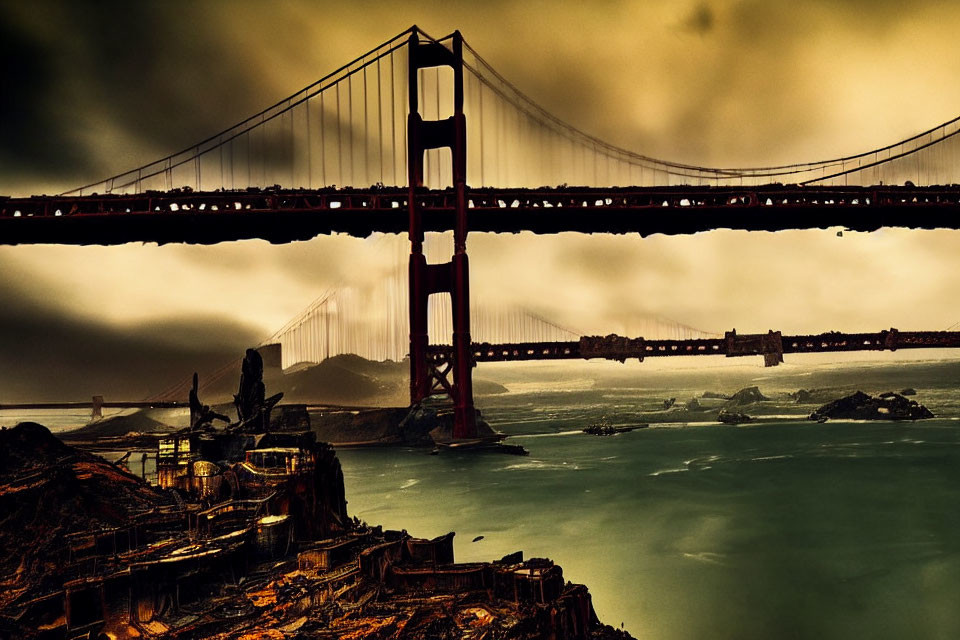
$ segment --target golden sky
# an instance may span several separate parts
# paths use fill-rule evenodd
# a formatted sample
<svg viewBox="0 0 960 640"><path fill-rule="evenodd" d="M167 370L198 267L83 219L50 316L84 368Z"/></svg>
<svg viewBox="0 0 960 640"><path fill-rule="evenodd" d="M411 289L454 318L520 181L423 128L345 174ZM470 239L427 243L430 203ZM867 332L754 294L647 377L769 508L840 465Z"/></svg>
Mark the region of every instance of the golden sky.
<svg viewBox="0 0 960 640"><path fill-rule="evenodd" d="M705 165L759 165L822 159L875 148L946 121L960 113L960 60L955 38L960 29L960 5L949 2L871 0L831 1L730 0L654 2L158 2L126 3L14 2L0 0L0 45L5 69L0 110L0 193L15 195L61 191L153 160L221 129L307 84L412 24L438 36L457 28L504 75L557 116L617 145L649 155ZM704 329L815 331L835 329L943 329L960 319L960 232L889 230L864 235L822 230L771 234L721 231L685 237L534 236L470 236L475 300L487 294L519 302L581 331L628 333L642 315L661 314ZM175 340L202 350L215 326L225 350L270 333L332 285L379 278L391 269L403 239L371 240L327 237L280 247L253 241L207 247L0 247L9 307L1 321L16 329L40 314L59 326L130 332L130 341L158 342L158 327L174 321L181 330ZM55 327L42 334L61 350Z"/></svg>

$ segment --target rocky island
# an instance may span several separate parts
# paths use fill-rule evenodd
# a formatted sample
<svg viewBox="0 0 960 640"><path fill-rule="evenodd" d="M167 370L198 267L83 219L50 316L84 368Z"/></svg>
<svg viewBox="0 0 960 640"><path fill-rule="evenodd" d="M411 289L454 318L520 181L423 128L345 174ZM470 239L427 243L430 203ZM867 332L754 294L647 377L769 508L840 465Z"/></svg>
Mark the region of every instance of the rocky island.
<svg viewBox="0 0 960 640"><path fill-rule="evenodd" d="M871 396L861 391L852 394L828 403L820 407L810 415L810 419L820 421L828 419L881 420L916 420L935 417L928 409L914 400L910 400L900 394L889 392L883 393L876 397Z"/></svg>

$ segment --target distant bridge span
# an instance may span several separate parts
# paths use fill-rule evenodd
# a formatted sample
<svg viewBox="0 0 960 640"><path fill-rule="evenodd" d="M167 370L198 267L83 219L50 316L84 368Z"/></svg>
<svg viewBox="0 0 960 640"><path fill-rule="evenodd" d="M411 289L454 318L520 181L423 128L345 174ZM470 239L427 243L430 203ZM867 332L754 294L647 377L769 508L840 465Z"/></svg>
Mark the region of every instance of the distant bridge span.
<svg viewBox="0 0 960 640"><path fill-rule="evenodd" d="M513 233L524 231L546 234L568 231L590 233L687 234L721 228L770 231L835 227L868 232L884 227L960 229L960 186L916 187L832 187L771 185L747 187L648 187L614 188L563 187L530 189L468 189L471 231ZM405 233L409 230L407 187L361 189L194 191L149 192L133 195L37 196L26 198L0 198L0 244L45 244L112 245L136 242L211 244L227 241L259 238L278 244L339 232L365 238L374 232ZM452 190L423 190L418 196L425 231L448 231L455 214L456 196Z"/></svg>
<svg viewBox="0 0 960 640"><path fill-rule="evenodd" d="M473 355L475 362L576 359L604 359L621 361L657 357L708 355L722 355L728 357L763 356L768 367L782 363L784 354L859 351L873 351L932 348L960 348L960 331L901 331L891 329L873 333L853 333L831 332L818 334L784 335L780 332L771 331L766 334L737 334L735 330L727 332L722 338L647 340L643 338L627 338L615 335L581 337L579 341L503 344L473 343ZM446 345L430 345L428 355L432 362L439 364L449 359L452 347Z"/></svg>

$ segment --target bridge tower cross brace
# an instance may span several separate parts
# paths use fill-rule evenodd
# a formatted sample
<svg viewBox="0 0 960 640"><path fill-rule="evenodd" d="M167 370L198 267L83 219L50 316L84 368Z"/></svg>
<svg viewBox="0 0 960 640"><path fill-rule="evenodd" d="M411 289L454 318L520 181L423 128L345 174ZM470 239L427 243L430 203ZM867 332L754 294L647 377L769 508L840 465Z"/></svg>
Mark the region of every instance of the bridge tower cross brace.
<svg viewBox="0 0 960 640"><path fill-rule="evenodd" d="M450 49L435 41L422 41L415 26L409 38L408 191L409 236L411 247L409 266L410 380L411 404L416 405L432 394L437 385L449 391L454 403L454 439L464 439L477 437L476 417L473 400L472 377L473 360L470 330L469 265L466 249L467 225L466 181L466 126L463 108L464 103L462 37L459 31L453 32ZM423 185L425 150L447 148L451 149L453 184L455 194L454 253L450 263L427 264L423 249L424 234L422 210L417 201L417 192ZM451 293L453 327L452 384L443 379L444 374L428 362L428 300L430 295L444 292ZM448 119L424 121L419 112L418 95L419 69L449 65L454 72L454 113Z"/></svg>

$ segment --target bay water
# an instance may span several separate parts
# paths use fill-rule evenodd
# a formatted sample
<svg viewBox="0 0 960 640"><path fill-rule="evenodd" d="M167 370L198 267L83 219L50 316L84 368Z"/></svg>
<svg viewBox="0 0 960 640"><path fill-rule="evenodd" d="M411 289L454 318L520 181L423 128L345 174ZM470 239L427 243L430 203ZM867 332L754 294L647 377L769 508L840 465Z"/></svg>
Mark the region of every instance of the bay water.
<svg viewBox="0 0 960 640"><path fill-rule="evenodd" d="M486 420L530 451L529 457L445 452L434 457L418 449L341 450L350 512L364 520L427 538L454 530L457 561L490 561L520 549L529 557L549 557L562 566L567 580L588 584L600 619L643 639L752 638L960 638L960 362L927 360L919 353L904 361L882 356L838 363L810 361L771 369L710 358L678 368L652 366L648 363L481 367L478 374L502 382L509 392L478 399ZM789 394L802 388L877 393L916 387L916 399L934 412L936 419L913 422L830 421L821 425L805 418L817 406L798 404ZM754 385L769 399L746 408L757 423L730 427L682 410L688 400L707 391L729 394ZM579 431L590 424L643 424L650 427L599 438Z"/></svg>

